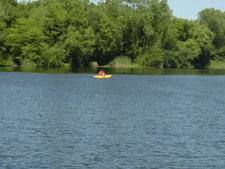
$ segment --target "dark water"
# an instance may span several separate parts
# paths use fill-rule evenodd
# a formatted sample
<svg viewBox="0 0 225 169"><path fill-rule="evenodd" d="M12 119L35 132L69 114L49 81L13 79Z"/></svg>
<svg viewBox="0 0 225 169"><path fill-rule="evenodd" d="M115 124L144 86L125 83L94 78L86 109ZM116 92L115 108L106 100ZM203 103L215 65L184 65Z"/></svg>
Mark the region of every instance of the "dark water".
<svg viewBox="0 0 225 169"><path fill-rule="evenodd" d="M89 67L75 68L39 68L41 67L35 68L22 68L4 67L0 67L0 72L13 72L34 73L44 73L65 74L97 74L101 69L105 71L107 75L108 74L113 74L138 75L225 75L225 69L163 69L143 68L93 68Z"/></svg>
<svg viewBox="0 0 225 169"><path fill-rule="evenodd" d="M155 76L147 75L132 75L114 74L111 79L94 79L92 74L71 74L28 73L0 72L0 168L7 168L11 169L24 168L130 168L177 168L225 168L225 87L225 76L217 75L213 76L205 75L178 75L174 76L170 75Z"/></svg>

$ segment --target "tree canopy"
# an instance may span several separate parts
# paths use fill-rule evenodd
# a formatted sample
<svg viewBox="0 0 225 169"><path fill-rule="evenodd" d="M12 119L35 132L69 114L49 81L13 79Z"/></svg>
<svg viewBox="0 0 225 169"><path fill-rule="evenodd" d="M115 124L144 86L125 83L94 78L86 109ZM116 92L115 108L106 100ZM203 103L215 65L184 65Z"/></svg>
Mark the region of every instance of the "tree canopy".
<svg viewBox="0 0 225 169"><path fill-rule="evenodd" d="M214 51L218 59L223 60L224 60L225 56L225 13L220 11L221 10L216 10L213 8L207 8L203 10L197 15L199 15L198 20L201 25L206 25L214 34L214 38L212 43L215 48L215 51Z"/></svg>
<svg viewBox="0 0 225 169"><path fill-rule="evenodd" d="M142 66L158 66L172 68L182 68L191 67L202 68L206 67L211 59L224 59L225 55L225 14L219 10L211 9L205 9L199 13L199 17L197 21L183 19L174 17L170 8L167 3L167 0L142 0L130 1L114 0L100 1L96 4L91 3L87 0L44 0L18 3L14 0L2 0L0 4L0 65L6 65L10 63L23 66L43 66L47 67L64 66L88 66L92 62L96 62L100 65L106 65L116 58L121 57L129 58L132 62Z"/></svg>

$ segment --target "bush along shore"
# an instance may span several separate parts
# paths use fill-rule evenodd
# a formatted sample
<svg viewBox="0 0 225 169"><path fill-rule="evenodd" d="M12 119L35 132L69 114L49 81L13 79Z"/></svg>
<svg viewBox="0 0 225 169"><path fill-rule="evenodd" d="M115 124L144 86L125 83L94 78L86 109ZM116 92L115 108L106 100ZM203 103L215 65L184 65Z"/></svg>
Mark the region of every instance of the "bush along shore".
<svg viewBox="0 0 225 169"><path fill-rule="evenodd" d="M93 63L99 66L122 67L147 67L170 68L224 68L223 64L225 55L225 13L213 8L207 8L199 12L197 20L190 20L174 17L170 8L166 0L139 0L134 2L117 0L113 1L100 1L95 4L88 1L56 0L47 0L19 3L15 0L2 0L0 3L0 65L9 65L27 67L70 67L91 66Z"/></svg>

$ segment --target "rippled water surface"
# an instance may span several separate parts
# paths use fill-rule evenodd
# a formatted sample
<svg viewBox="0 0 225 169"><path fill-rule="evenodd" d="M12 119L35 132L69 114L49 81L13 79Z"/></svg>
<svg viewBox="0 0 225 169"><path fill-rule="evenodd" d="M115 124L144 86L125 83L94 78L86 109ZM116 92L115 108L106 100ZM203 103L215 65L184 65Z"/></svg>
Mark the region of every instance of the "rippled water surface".
<svg viewBox="0 0 225 169"><path fill-rule="evenodd" d="M111 79L94 79L92 74L64 74L30 73L0 72L0 168L79 168L154 168L225 168L225 76L207 76L179 75L175 76L129 75L113 75Z"/></svg>

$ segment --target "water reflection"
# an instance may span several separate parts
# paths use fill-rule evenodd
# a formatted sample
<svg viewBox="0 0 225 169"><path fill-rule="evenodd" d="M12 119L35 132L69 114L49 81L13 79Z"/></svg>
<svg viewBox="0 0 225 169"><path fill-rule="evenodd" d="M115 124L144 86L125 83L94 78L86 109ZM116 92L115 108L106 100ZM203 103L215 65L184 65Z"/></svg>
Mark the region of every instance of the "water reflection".
<svg viewBox="0 0 225 169"><path fill-rule="evenodd" d="M97 74L102 68L106 73L107 74L116 74L137 75L225 75L225 70L223 69L166 69L146 68L104 68L98 67L100 68L95 67L91 67L71 68L72 67L64 68L45 68L41 67L31 68L27 68L15 67L17 68L9 67L0 67L0 72L13 72L40 73L44 73L65 74Z"/></svg>

